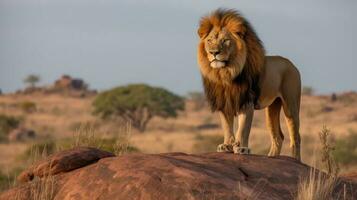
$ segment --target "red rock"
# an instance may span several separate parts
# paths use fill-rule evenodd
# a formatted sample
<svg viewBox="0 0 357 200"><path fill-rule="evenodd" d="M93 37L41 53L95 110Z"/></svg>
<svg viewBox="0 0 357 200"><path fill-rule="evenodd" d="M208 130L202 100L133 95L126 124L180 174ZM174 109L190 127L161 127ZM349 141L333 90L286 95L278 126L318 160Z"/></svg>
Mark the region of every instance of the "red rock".
<svg viewBox="0 0 357 200"><path fill-rule="evenodd" d="M59 152L52 155L43 160L39 161L23 172L17 177L20 182L26 182L32 180L35 176L41 177L49 175L53 175L61 173L66 172L82 167L98 161L98 160L102 158L115 156L114 154L94 148L86 147L79 147L72 149Z"/></svg>
<svg viewBox="0 0 357 200"><path fill-rule="evenodd" d="M300 177L308 176L311 168L288 157L281 156L274 158L269 158L265 156L249 155L238 155L226 153L211 153L195 155L191 155L180 153L167 153L154 155L140 154L133 154L116 157L104 158L93 164L65 173L52 176L55 181L53 199L58 200L82 199L113 200L125 200L132 199L151 200L194 199L200 200L205 199L240 199L279 200L294 199ZM20 200L30 194L32 182L19 186L0 195L1 200L9 200L14 199L14 194L21 195L15 200ZM334 192L338 196L341 192L344 184L348 184L347 194L357 196L357 184L341 179ZM44 182L46 178L40 181Z"/></svg>

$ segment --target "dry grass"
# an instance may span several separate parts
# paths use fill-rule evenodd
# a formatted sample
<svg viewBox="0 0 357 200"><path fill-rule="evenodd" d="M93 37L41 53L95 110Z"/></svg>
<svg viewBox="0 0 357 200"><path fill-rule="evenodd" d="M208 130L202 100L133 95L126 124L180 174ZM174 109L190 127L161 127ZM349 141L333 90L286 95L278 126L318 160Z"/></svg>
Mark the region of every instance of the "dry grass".
<svg viewBox="0 0 357 200"><path fill-rule="evenodd" d="M334 199L334 195L333 193L338 183L338 177L339 169L338 165L332 155L334 148L329 139L331 135L330 130L323 126L322 130L320 131L319 135L321 146L321 153L320 151L321 160L320 160L325 169L327 173L320 171L316 170L316 163L314 168L311 169L309 175L306 177L302 177L299 183L298 188L296 200L327 200Z"/></svg>
<svg viewBox="0 0 357 200"><path fill-rule="evenodd" d="M204 143L212 138L224 138L220 127L211 129L199 130L195 127L205 124L220 124L217 114L212 114L208 108L196 111L193 102L187 102L186 111L180 113L177 119L168 119L154 118L148 125L148 129L144 134L140 134L135 130L126 125L111 121L101 121L91 115L92 110L91 105L93 98L75 98L56 95L37 95L6 95L0 96L0 114L19 116L24 119L23 125L36 131L39 136L34 142L18 143L0 143L0 170L4 175L20 166L24 166L23 159L18 159L32 144L40 142L44 143L43 138L49 138L56 146L55 150L67 148L78 145L88 145L112 151L119 155L132 150L132 145L144 153L151 153L176 152L195 153L205 151L214 151L216 147L216 141ZM337 100L332 102L329 97L317 96L303 96L301 113L302 157L305 164L314 165L309 159L311 152L319 138L316 134L310 134L320 131L321 125L328 123L333 129L337 139L342 141L348 138L350 130L357 130L357 124L355 120L351 120L351 116L355 116L357 112L357 97L348 97L348 104L345 96L341 97L337 94ZM269 132L266 128L264 110L255 112L254 125L251 132L250 143L251 148L254 153L265 154L270 146ZM290 155L288 131L282 118L282 129L286 138L282 150L282 155ZM18 105L26 101L30 101L36 104L36 110L30 113L24 112ZM333 109L329 112L321 112L321 105L327 105ZM353 163L348 167L349 171L355 170L357 165ZM83 124L91 124L92 128L85 128ZM346 166L342 165L341 170L346 171ZM203 148L197 149L197 143ZM314 115L309 114L309 109Z"/></svg>
<svg viewBox="0 0 357 200"><path fill-rule="evenodd" d="M47 176L41 179L32 181L31 185L30 186L30 199L33 200L50 200L54 199L55 196L56 180L55 176Z"/></svg>
<svg viewBox="0 0 357 200"><path fill-rule="evenodd" d="M299 184L298 187L297 195L296 200L328 200L333 199L333 191L336 186L337 182L337 178L333 176L327 176L321 172L317 172L314 168L312 171L311 169L309 176L302 179Z"/></svg>

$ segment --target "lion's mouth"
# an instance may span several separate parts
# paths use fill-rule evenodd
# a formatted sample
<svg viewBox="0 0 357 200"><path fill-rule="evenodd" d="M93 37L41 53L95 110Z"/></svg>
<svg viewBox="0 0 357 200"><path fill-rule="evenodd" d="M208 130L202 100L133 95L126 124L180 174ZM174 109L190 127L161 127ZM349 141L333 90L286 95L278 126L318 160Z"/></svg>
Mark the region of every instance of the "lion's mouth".
<svg viewBox="0 0 357 200"><path fill-rule="evenodd" d="M218 60L214 59L216 60L211 61L210 66L213 68L222 68L226 66L227 65L227 61L222 61Z"/></svg>

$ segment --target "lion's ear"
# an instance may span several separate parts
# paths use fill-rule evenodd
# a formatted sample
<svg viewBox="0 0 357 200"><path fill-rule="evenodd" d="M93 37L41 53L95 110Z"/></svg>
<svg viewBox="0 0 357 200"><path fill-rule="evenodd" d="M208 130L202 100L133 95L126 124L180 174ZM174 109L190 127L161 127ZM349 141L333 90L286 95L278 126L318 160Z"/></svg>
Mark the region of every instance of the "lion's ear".
<svg viewBox="0 0 357 200"><path fill-rule="evenodd" d="M213 27L213 26L208 19L204 18L200 21L200 25L199 28L197 32L200 38L202 39L206 37L209 33Z"/></svg>
<svg viewBox="0 0 357 200"><path fill-rule="evenodd" d="M207 33L203 31L203 30L199 28L197 32L199 36L201 39L207 36Z"/></svg>

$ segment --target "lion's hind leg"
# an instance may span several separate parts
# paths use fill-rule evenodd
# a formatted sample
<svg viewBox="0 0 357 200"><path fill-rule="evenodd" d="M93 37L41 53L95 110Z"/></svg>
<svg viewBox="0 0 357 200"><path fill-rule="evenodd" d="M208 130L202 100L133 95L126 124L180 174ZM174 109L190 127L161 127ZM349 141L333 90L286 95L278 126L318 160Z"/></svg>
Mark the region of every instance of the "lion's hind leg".
<svg viewBox="0 0 357 200"><path fill-rule="evenodd" d="M267 127L269 130L271 138L271 145L270 150L268 156L276 156L280 155L281 150L283 141L284 140L284 136L281 130L280 123L280 113L282 105L282 102L280 98L277 98L270 106L266 108L266 123Z"/></svg>
<svg viewBox="0 0 357 200"><path fill-rule="evenodd" d="M300 154L300 146L301 140L299 130L299 98L295 98L297 99L287 99L287 100L283 102L283 107L285 115L285 118L289 133L290 139L290 145L292 157L293 157L298 160L300 160L301 159Z"/></svg>

